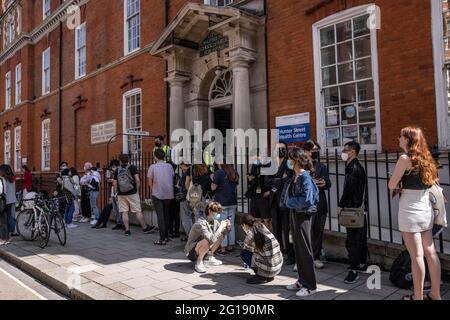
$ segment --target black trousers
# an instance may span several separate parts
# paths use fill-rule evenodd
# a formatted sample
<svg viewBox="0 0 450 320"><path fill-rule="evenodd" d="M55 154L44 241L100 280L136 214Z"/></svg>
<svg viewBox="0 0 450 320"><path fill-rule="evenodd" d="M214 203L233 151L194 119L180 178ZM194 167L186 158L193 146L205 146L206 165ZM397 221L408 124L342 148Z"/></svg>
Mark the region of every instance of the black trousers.
<svg viewBox="0 0 450 320"><path fill-rule="evenodd" d="M317 290L317 285L314 264L313 252L311 240L311 217L305 213L297 213L291 210L291 217L293 229L293 239L295 252L295 256L298 269L298 282L307 289L312 290Z"/></svg>
<svg viewBox="0 0 450 320"><path fill-rule="evenodd" d="M368 257L367 234L367 217L365 217L365 222L363 228L353 229L347 228L346 248L348 253L350 268L354 270L358 268L362 264L366 264Z"/></svg>
<svg viewBox="0 0 450 320"><path fill-rule="evenodd" d="M91 218L92 213L91 212L91 208L89 194L88 192L82 192L81 199L81 212L83 217L87 218Z"/></svg>
<svg viewBox="0 0 450 320"><path fill-rule="evenodd" d="M291 227L290 217L290 213L289 209L283 209L279 207L278 202L272 204L271 210L272 222L273 233L280 244L282 252L288 255L288 259L289 258L295 259L295 255L293 245L290 243L289 238Z"/></svg>
<svg viewBox="0 0 450 320"><path fill-rule="evenodd" d="M161 200L153 196L152 199L153 204L157 215L158 224L160 235L160 240L165 242L168 238L169 232L168 226L169 228L170 223L169 219L170 217L170 213L171 201L173 200Z"/></svg>
<svg viewBox="0 0 450 320"><path fill-rule="evenodd" d="M315 260L319 260L321 255L324 231L327 218L327 214L326 210L322 210L321 211L319 207L318 213L313 216L311 220L311 235L312 239L313 255Z"/></svg>
<svg viewBox="0 0 450 320"><path fill-rule="evenodd" d="M170 209L169 220L168 231L170 236L174 235L178 236L180 232L180 203L175 200L170 200Z"/></svg>
<svg viewBox="0 0 450 320"><path fill-rule="evenodd" d="M11 210L10 206L15 205L13 204L9 204L11 205L6 205L4 212L0 212L0 236L1 240L5 240L5 241L9 240L9 227L11 216Z"/></svg>
<svg viewBox="0 0 450 320"><path fill-rule="evenodd" d="M108 222L110 218L111 213L113 209L113 205L111 204L107 204L102 211L99 218L98 225L102 225L102 226L106 227Z"/></svg>

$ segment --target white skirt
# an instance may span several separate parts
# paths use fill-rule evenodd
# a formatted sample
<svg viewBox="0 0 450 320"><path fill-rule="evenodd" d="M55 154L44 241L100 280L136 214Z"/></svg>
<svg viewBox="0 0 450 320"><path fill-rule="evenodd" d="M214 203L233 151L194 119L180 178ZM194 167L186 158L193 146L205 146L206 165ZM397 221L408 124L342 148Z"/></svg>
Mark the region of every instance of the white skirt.
<svg viewBox="0 0 450 320"><path fill-rule="evenodd" d="M398 216L399 226L399 230L402 232L415 233L419 233L433 229L434 221L434 216L432 206L429 197L429 190L408 190L402 190L400 199Z"/></svg>

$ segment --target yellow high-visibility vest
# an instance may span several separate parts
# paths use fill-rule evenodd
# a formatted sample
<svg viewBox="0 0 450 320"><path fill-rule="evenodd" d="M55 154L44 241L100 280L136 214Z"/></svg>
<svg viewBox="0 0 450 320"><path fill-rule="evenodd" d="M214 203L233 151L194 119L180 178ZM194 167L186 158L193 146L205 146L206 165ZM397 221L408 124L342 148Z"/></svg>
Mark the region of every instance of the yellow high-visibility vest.
<svg viewBox="0 0 450 320"><path fill-rule="evenodd" d="M156 150L158 149L162 149L165 155L165 157L164 161L166 162L170 162L171 160L171 150L169 146L167 145L165 145L161 148L159 148L155 146L153 150L154 162L156 162L155 153Z"/></svg>

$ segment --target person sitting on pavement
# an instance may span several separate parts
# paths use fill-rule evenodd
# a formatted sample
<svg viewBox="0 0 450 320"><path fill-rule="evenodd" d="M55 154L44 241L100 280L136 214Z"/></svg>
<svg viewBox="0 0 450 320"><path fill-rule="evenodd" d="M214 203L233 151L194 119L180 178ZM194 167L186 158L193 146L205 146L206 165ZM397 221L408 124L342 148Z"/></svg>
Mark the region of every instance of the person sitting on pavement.
<svg viewBox="0 0 450 320"><path fill-rule="evenodd" d="M231 223L228 219L220 222L217 220L223 210L222 206L216 202L210 202L205 209L204 216L199 218L199 220L195 223L191 229L185 249L185 252L188 259L195 263L195 270L199 273L206 273L207 270L204 264L204 258L208 255L206 262L209 265L217 266L222 264L222 262L214 257L214 253L219 249L226 233L229 233L231 229Z"/></svg>
<svg viewBox="0 0 450 320"><path fill-rule="evenodd" d="M245 248L241 252L241 257L245 264L255 271L255 275L247 280L247 284L262 284L270 282L274 280L274 277L280 273L283 265L283 256L280 245L275 237L262 222L258 221L251 215L244 215L242 219L242 227L246 235L243 247Z"/></svg>

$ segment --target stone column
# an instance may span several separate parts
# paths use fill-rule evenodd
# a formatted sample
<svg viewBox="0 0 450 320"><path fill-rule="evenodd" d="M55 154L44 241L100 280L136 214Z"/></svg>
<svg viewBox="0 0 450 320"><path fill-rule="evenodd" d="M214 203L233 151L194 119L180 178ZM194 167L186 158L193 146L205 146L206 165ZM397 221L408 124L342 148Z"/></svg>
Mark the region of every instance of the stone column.
<svg viewBox="0 0 450 320"><path fill-rule="evenodd" d="M169 109L170 117L169 115L170 123L170 135L175 129L185 128L185 118L184 95L183 89L184 87L184 83L190 79L185 76L175 74L169 76L166 80L170 85L170 105ZM170 140L170 137L167 138Z"/></svg>
<svg viewBox="0 0 450 320"><path fill-rule="evenodd" d="M230 66L233 72L233 90L234 94L233 115L233 125L234 129L241 129L248 130L251 126L251 117L250 94L249 64L248 59L237 57L230 60Z"/></svg>

